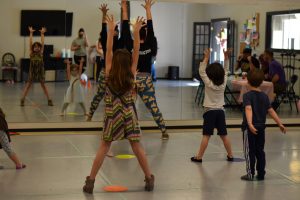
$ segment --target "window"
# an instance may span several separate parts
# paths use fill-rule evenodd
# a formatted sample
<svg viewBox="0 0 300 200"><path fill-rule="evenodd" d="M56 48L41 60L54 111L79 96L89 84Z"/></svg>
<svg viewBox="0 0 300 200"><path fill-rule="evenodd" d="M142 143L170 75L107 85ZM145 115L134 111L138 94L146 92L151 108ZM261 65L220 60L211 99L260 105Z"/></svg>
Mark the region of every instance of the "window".
<svg viewBox="0 0 300 200"><path fill-rule="evenodd" d="M266 48L269 48L275 50L273 51L293 50L300 51L300 10L291 10L293 11L289 11L271 12L267 13L267 17L266 38Z"/></svg>

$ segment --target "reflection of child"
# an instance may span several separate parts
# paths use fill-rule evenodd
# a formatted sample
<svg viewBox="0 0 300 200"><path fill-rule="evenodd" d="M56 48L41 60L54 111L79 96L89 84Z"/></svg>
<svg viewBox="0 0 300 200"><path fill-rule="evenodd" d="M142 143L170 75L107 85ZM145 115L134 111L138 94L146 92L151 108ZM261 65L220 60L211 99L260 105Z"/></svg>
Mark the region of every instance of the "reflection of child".
<svg viewBox="0 0 300 200"><path fill-rule="evenodd" d="M26 165L21 163L16 154L12 149L10 145L10 136L8 131L8 127L7 123L5 119L5 115L0 107L0 149L3 148L3 149L11 160L15 163L16 167L16 169L22 169L26 167Z"/></svg>
<svg viewBox="0 0 300 200"><path fill-rule="evenodd" d="M196 162L202 162L202 158L207 147L210 138L213 134L215 127L217 130L219 135L222 140L224 145L227 152L227 161L233 161L233 157L230 142L227 136L226 123L225 119L224 104L224 91L226 86L227 80L228 71L229 63L229 54L231 50L224 51L225 63L224 67L219 63L214 63L207 66L208 61L210 56L210 50L208 49L204 52L205 56L204 61L200 64L199 71L200 75L205 84L205 97L203 106L205 110L203 116L204 120L203 127L203 135L200 147L197 155L191 158L191 161Z"/></svg>
<svg viewBox="0 0 300 200"><path fill-rule="evenodd" d="M29 39L31 40L29 41L30 47L30 62L29 77L26 85L24 91L23 95L21 99L21 106L24 106L25 98L28 93L33 81L37 81L40 82L46 96L48 100L48 106L53 106L53 103L49 96L48 91L45 85L45 80L44 63L43 59L44 41L44 33L46 32L46 28L44 27L40 30L41 36L41 43L38 42L32 43L33 32L36 31L31 27L29 27L30 35Z"/></svg>
<svg viewBox="0 0 300 200"><path fill-rule="evenodd" d="M70 83L70 85L67 90L65 97L63 106L61 111L61 115L64 115L64 112L70 103L78 103L82 108L84 112L85 115L86 113L86 109L84 103L84 93L80 80L80 76L82 72L82 68L84 63L84 59L82 58L80 61L80 65L74 64L71 65L69 60L68 59L65 61L67 65L67 77Z"/></svg>
<svg viewBox="0 0 300 200"><path fill-rule="evenodd" d="M265 163L266 163L264 150L265 140L266 117L267 113L271 116L278 125L283 133L287 132L284 126L281 122L279 118L273 108L272 108L267 95L259 90L258 88L262 83L264 79L264 74L262 70L255 69L248 72L247 78L250 91L243 95L243 104L245 108L243 116L243 121L242 128L243 132L244 150L245 157L246 163L247 174L241 177L242 180L250 181L254 181L255 167L256 163L257 176L257 180L264 180L265 174Z"/></svg>

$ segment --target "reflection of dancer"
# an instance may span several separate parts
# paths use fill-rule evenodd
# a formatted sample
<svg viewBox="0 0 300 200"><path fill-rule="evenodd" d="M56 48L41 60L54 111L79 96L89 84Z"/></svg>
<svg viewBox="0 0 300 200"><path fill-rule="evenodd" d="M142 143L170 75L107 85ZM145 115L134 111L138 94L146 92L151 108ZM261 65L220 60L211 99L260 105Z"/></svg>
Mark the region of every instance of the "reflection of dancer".
<svg viewBox="0 0 300 200"><path fill-rule="evenodd" d="M81 57L80 64L81 65L73 64L71 65L69 60L68 59L66 60L67 68L67 77L70 83L70 85L67 90L65 97L64 102L61 113L61 115L64 115L64 112L70 103L78 103L82 108L84 112L85 115L86 113L86 109L84 103L84 92L82 86L81 87L80 76L81 74L84 61L83 57L82 59Z"/></svg>
<svg viewBox="0 0 300 200"><path fill-rule="evenodd" d="M147 26L141 29L140 32L141 43L139 59L138 66L137 82L138 86L138 93L141 98L152 115L158 126L162 132L162 139L168 139L169 135L166 132L166 128L164 120L162 114L159 109L157 103L155 94L155 90L152 79L151 74L152 59L157 53L157 43L156 39L154 35L152 20L151 8L154 3L152 0L145 0L145 4L142 6L145 8L147 17Z"/></svg>
<svg viewBox="0 0 300 200"><path fill-rule="evenodd" d="M105 156L109 149L112 141L126 138L129 140L133 151L134 152L145 175L145 183L146 181L145 190L148 191L152 191L154 187L154 176L151 174L146 156L144 150L139 142L141 134L141 131L138 122L135 105L136 95L136 91L134 81L134 76L136 72L139 52L139 31L143 22L143 18L138 18L133 28L133 33L135 41L132 55L125 49L118 49L113 54L113 43L114 25L115 25L113 17L107 17L108 24L109 26L107 42L106 63L106 83L105 106L104 128L103 135L103 139L96 155L90 174L86 179L83 191L87 193L93 193L95 178L104 160Z"/></svg>
<svg viewBox="0 0 300 200"><path fill-rule="evenodd" d="M16 169L22 169L26 167L26 165L21 163L21 162L14 151L12 149L10 145L10 136L8 131L8 127L7 123L5 119L5 115L0 107L0 149L3 148L3 149L11 160L15 163L16 167Z"/></svg>
<svg viewBox="0 0 300 200"><path fill-rule="evenodd" d="M146 0L143 6L146 10L147 16L147 28L142 28L140 32L141 40L141 44L138 68L139 72L136 78L137 80L138 94L142 99L148 109L152 114L155 120L162 132L162 139L167 139L170 137L166 132L166 127L161 113L157 105L155 94L155 91L151 77L151 73L152 57L156 55L157 51L157 44L156 39L154 35L152 23L151 7L154 3L150 0ZM122 28L121 37L118 41L118 45L114 45L114 49L121 48L125 48L131 52L133 42L130 34L128 14L126 1L123 0L121 6L122 4ZM104 90L105 86L101 80L104 80L104 72L101 72L100 74L98 91L93 100L91 104L89 116L88 120L90 120L98 106L104 95ZM106 14L108 9L102 5L101 9L104 17ZM105 36L105 32L101 37L103 39ZM104 50L104 46L102 43L103 48Z"/></svg>
<svg viewBox="0 0 300 200"><path fill-rule="evenodd" d="M25 87L23 95L21 99L21 106L24 106L25 101L25 97L26 97L28 93L33 81L39 81L41 85L48 100L48 106L53 106L53 103L49 96L48 91L45 85L45 78L44 63L43 59L44 41L44 33L46 32L46 28L44 27L40 30L41 36L41 43L37 42L33 43L32 39L34 30L32 27L29 27L30 35L29 39L30 51L30 62L29 77Z"/></svg>
<svg viewBox="0 0 300 200"><path fill-rule="evenodd" d="M96 60L97 67L96 72L96 81L100 80L99 79L99 75L102 70L103 68L104 70L104 55L103 48L101 44L101 35L100 38L97 40L96 45L96 53L97 51Z"/></svg>
<svg viewBox="0 0 300 200"><path fill-rule="evenodd" d="M71 50L74 51L74 59L75 63L79 65L80 63L81 58L84 58L85 61L83 67L82 73L84 72L87 65L86 64L87 58L87 54L86 49L89 45L87 37L83 28L80 28L78 32L78 37L72 41Z"/></svg>
<svg viewBox="0 0 300 200"><path fill-rule="evenodd" d="M204 59L201 63L199 68L199 72L201 77L205 84L205 97L203 106L204 106L205 111L203 115L204 120L203 127L203 135L200 147L197 155L191 158L191 161L196 162L202 162L202 158L207 147L210 138L213 134L215 127L217 130L219 135L222 140L224 145L227 152L227 161L233 161L233 157L230 142L227 136L226 123L225 119L224 102L224 91L226 86L227 80L228 71L229 63L229 56L230 50L224 51L224 55L225 61L224 67L219 63L214 63L207 66L208 61L210 57L210 51L208 48L204 53Z"/></svg>

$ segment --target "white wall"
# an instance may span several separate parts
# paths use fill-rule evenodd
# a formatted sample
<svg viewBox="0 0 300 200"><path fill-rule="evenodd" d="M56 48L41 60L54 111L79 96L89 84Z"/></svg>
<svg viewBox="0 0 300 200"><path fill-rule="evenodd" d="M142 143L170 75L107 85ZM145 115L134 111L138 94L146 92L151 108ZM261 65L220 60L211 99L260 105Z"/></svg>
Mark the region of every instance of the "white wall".
<svg viewBox="0 0 300 200"><path fill-rule="evenodd" d="M237 22L238 32L241 31L244 20L252 16L255 12L259 12L261 17L260 22L261 44L257 49L258 54L264 50L265 36L265 16L267 11L297 9L296 7L286 6L275 6L271 4L255 5L215 5L159 2L153 6L153 15L155 32L158 39L158 46L159 46L157 67L158 77L165 77L168 65L175 65L180 67L180 78L191 78L192 74L192 56L193 22L207 22L214 18L220 18L229 17ZM20 11L23 9L59 9L66 10L74 13L73 18L73 33L72 37L47 37L45 44L53 44L56 52L58 52L63 48L69 48L73 39L77 36L78 29L84 27L91 43L95 42L101 29L101 15L98 8L100 4L105 2L109 4L110 11L115 15L119 21L120 11L118 1L106 0L107 1L91 0L86 1L78 0L1 0L1 5L0 10L1 14L0 23L1 27L0 36L0 57L6 52L11 52L15 54L18 60L23 57L28 57L28 37L20 37ZM140 5L142 1L131 1L131 17L134 18L139 15L145 16L145 11ZM237 44L236 48L238 48L239 41Z"/></svg>
<svg viewBox="0 0 300 200"><path fill-rule="evenodd" d="M72 40L76 37L78 29L83 27L87 33L90 43L94 43L97 39L101 28L101 15L98 8L101 2L97 0L81 1L83 0L27 0L1 0L1 4L0 11L4 17L0 19L2 30L0 33L0 56L7 52L12 52L18 60L23 57L28 57L28 37L20 37L20 11L24 9L59 9L74 13L73 18L73 26L72 37L46 37L45 44L53 44L55 53L60 52L62 48L70 48ZM159 50L157 66L157 71L158 77L165 77L168 65L175 65L180 67L180 77L189 78L192 73L192 39L193 21L201 21L203 10L201 4L167 3L157 3L153 8L153 15L155 32L159 43ZM141 7L141 2L131 2L131 16L134 18L139 15L145 16L144 8ZM110 10L116 17L118 21L120 16L118 1L101 1L108 3ZM36 36L33 40L40 40Z"/></svg>

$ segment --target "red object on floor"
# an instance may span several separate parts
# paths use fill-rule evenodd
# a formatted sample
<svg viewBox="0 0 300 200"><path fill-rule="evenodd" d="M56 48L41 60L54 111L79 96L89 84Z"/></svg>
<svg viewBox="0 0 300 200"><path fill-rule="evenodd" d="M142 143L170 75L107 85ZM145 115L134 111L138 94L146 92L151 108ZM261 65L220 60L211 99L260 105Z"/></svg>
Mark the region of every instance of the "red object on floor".
<svg viewBox="0 0 300 200"><path fill-rule="evenodd" d="M15 132L9 132L10 135L21 135L19 133Z"/></svg>
<svg viewBox="0 0 300 200"><path fill-rule="evenodd" d="M116 186L110 185L112 186L107 186L103 188L105 191L110 192L124 192L128 190L128 188L123 186L119 186L115 185Z"/></svg>

